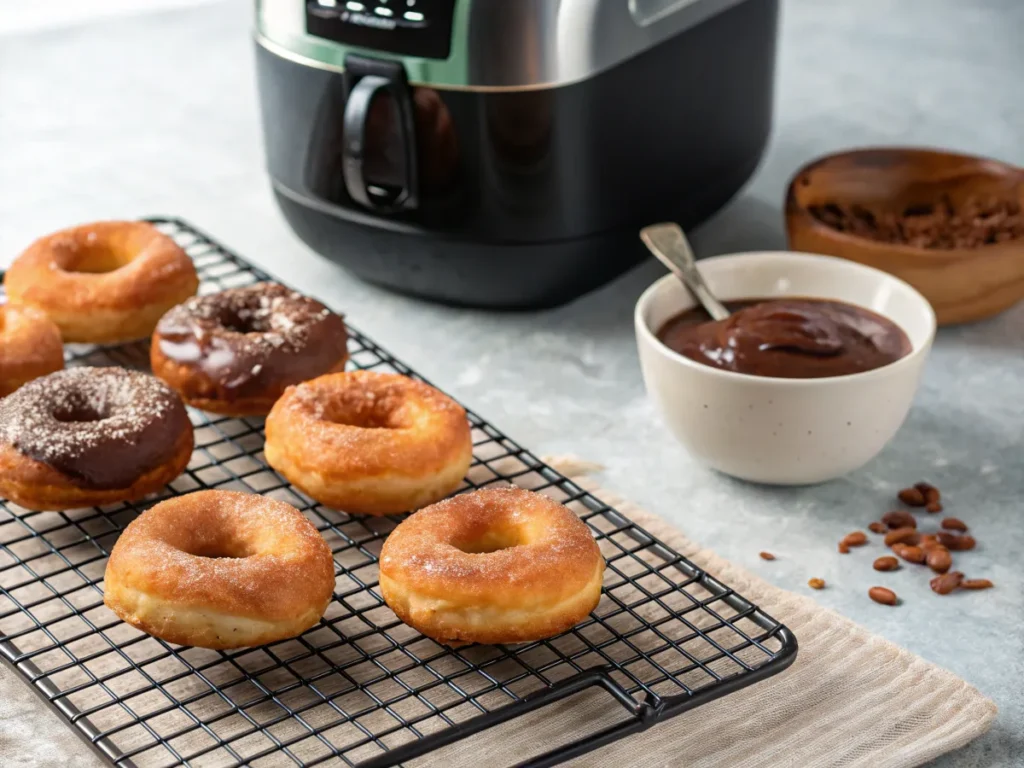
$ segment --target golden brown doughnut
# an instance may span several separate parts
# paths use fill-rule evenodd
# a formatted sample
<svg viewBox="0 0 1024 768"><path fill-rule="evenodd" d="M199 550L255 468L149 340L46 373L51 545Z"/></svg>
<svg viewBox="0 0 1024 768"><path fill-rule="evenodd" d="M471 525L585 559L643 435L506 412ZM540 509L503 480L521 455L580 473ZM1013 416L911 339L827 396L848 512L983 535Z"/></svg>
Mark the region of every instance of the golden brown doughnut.
<svg viewBox="0 0 1024 768"><path fill-rule="evenodd" d="M184 471L192 454L193 428L183 405L175 393L154 377L121 368L78 367L61 371L33 380L0 401L0 495L21 506L37 510L64 510L137 499L160 489Z"/></svg>
<svg viewBox="0 0 1024 768"><path fill-rule="evenodd" d="M418 511L400 524L385 541L380 558L380 590L386 602L402 621L428 636L444 643L514 643L542 639L566 631L584 619L599 603L605 563L587 526L570 510L545 496L514 487L502 487L461 494Z"/></svg>
<svg viewBox="0 0 1024 768"><path fill-rule="evenodd" d="M45 314L31 307L23 307L7 304L0 306L0 396L6 396L28 381L62 369L64 365L63 346L59 329Z"/></svg>
<svg viewBox="0 0 1024 768"><path fill-rule="evenodd" d="M360 371L330 374L288 388L267 417L265 452L267 462L307 495L328 506L352 513L382 515L416 509L444 497L460 485L472 460L471 434L464 409L444 394L424 383L396 374Z"/></svg>
<svg viewBox="0 0 1024 768"><path fill-rule="evenodd" d="M238 416L267 414L286 387L329 372L343 370L347 357L347 331L343 320L319 302L275 283L263 283L192 298L172 309L158 322L151 345L151 366L154 373L177 391L188 404L215 413Z"/></svg>
<svg viewBox="0 0 1024 768"><path fill-rule="evenodd" d="M5 275L4 282L10 303L33 306L47 314L58 326L65 342L118 343L149 337L159 319L168 309L196 293L199 282L192 260L173 240L148 223L136 221L108 221L83 225L63 230L39 239L17 258Z"/></svg>
<svg viewBox="0 0 1024 768"><path fill-rule="evenodd" d="M104 584L105 604L127 623L164 640L184 645L221 649L262 645L298 635L318 622L331 599L335 581L331 550L311 522L291 505L265 497L229 491L201 491L160 502L130 523L116 542L106 567Z"/></svg>

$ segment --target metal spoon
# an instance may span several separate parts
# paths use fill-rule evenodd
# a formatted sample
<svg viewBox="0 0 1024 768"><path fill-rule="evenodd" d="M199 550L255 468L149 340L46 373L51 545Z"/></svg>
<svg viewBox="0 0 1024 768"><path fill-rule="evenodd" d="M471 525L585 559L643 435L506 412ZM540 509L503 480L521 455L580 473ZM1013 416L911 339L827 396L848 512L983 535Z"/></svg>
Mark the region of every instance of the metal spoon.
<svg viewBox="0 0 1024 768"><path fill-rule="evenodd" d="M646 226L640 232L640 237L650 251L676 275L697 299L712 318L717 321L727 319L731 313L711 292L696 265L692 250L681 228L676 223L668 222Z"/></svg>

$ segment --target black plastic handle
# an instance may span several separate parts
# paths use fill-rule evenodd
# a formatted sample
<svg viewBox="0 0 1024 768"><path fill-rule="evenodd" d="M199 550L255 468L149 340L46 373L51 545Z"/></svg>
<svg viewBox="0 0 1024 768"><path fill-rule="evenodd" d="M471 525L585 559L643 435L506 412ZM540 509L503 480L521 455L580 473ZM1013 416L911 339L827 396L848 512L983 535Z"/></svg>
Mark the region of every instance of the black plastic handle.
<svg viewBox="0 0 1024 768"><path fill-rule="evenodd" d="M354 201L371 210L382 213L413 209L418 205L417 161L415 149L415 127L410 90L403 77L394 76L394 71L383 62L373 62L372 71L354 80L358 73L358 62L348 62L347 74L354 82L348 91L343 118L342 172L347 192ZM372 193L364 171L366 157L367 123L372 102L381 92L387 92L391 97L396 113L404 159L404 182L396 194L387 198Z"/></svg>

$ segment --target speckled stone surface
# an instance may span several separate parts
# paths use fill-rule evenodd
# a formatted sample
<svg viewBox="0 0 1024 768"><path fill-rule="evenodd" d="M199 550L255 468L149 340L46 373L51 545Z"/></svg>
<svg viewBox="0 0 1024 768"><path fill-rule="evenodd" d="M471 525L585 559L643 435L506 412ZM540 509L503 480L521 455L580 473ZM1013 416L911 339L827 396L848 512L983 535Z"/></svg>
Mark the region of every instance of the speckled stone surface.
<svg viewBox="0 0 1024 768"><path fill-rule="evenodd" d="M695 465L664 429L643 391L633 338L631 309L639 293L662 272L652 261L570 305L542 313L502 314L448 309L399 297L360 283L302 247L277 214L263 173L249 34L250 2L232 1L0 37L0 263L7 264L35 235L94 218L170 213L188 217L254 261L345 312L356 325L538 453L574 453L607 466L603 482L676 523L692 537L786 588L805 591L807 578L818 575L830 584L816 599L963 677L995 700L1002 710L993 732L938 764L961 767L1024 764L1024 455L1024 304L992 321L940 332L913 414L892 445L874 463L844 480L808 489L770 489L738 483ZM935 144L1024 164L1024 44L1024 4L1014 0L965 3L958 0L788 0L784 6L775 131L762 168L740 197L692 236L699 255L782 246L780 202L787 178L802 162L824 152L857 144ZM996 581L996 590L940 598L929 592L925 574L914 569L875 575L869 564L882 550L877 543L844 557L834 552L837 539L884 513L898 487L924 477L943 487L949 512L968 520L980 546L957 560L964 571ZM892 609L869 602L865 590L876 582L894 587L904 604ZM777 554L774 563L757 559L761 549Z"/></svg>

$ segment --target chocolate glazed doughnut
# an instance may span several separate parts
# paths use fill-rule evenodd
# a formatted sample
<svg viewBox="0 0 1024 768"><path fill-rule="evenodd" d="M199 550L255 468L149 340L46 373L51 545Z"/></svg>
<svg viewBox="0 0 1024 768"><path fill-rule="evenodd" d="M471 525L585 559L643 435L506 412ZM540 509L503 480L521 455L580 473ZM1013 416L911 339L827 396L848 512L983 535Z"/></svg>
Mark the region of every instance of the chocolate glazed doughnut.
<svg viewBox="0 0 1024 768"><path fill-rule="evenodd" d="M57 372L30 382L0 401L0 493L18 505L35 510L63 510L136 499L156 491L178 476L188 463L193 447L193 429L183 405L174 392L152 376L120 368L78 367Z"/></svg>
<svg viewBox="0 0 1024 768"><path fill-rule="evenodd" d="M328 373L343 370L347 357L347 331L342 318L317 301L274 283L262 283L191 299L169 311L158 323L151 345L151 364L154 374L176 390L188 404L215 413L234 416L265 415L288 386Z"/></svg>

